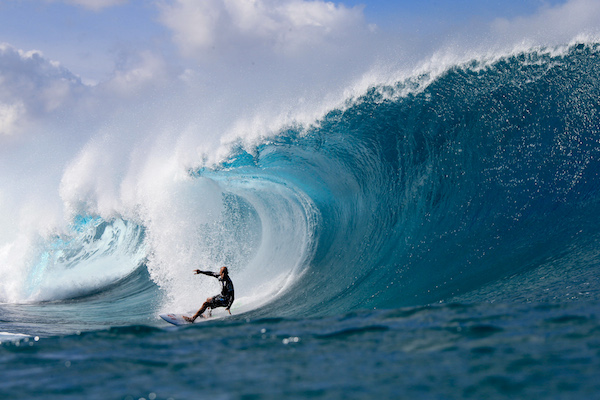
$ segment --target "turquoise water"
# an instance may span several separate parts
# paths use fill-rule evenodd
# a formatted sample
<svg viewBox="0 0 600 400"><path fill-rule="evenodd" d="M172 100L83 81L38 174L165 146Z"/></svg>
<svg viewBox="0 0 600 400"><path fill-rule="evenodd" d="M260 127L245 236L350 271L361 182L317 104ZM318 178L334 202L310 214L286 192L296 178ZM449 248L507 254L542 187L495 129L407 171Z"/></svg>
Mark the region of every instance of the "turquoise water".
<svg viewBox="0 0 600 400"><path fill-rule="evenodd" d="M598 279L600 226L600 47L590 42L561 49L536 49L491 61L477 60L450 68L440 75L424 74L386 86L376 86L309 126L293 126L251 148L234 146L226 162L192 169L171 200L173 212L159 222L132 215L104 219L95 215L81 215L73 220L70 234L47 238L39 243L26 276L21 280L25 301L0 304L0 366L3 375L0 392L6 398L225 398L517 398L590 399L598 395L600 283ZM197 278L175 257L190 253L209 268L228 264L237 291L232 317L217 316L192 326L174 328L158 318L158 313L190 311L215 292L209 281ZM170 236L175 226L186 233L171 244Z"/></svg>

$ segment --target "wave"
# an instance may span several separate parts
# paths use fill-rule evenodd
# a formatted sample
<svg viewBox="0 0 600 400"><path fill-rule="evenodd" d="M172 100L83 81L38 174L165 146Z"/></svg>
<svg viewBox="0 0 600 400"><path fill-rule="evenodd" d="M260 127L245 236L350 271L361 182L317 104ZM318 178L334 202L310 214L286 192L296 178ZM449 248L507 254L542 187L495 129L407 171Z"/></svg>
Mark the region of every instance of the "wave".
<svg viewBox="0 0 600 400"><path fill-rule="evenodd" d="M98 290L103 291L111 284L132 273L141 266L146 256L144 227L119 219L107 221L99 217L79 216L74 219L70 235L54 236L39 245L40 252L34 257L37 261L29 271L24 283L22 296L31 301L48 301L57 299L71 299L81 296L86 296Z"/></svg>
<svg viewBox="0 0 600 400"><path fill-rule="evenodd" d="M57 238L43 244L24 285L30 299L43 300L70 297L95 291L141 268L147 268L151 280L165 295L162 309L191 309L218 289L214 281L192 277L192 268L214 269L228 264L236 287L235 312L259 309L270 315L305 315L340 313L362 308L390 308L435 302L472 291L511 276L549 267L560 270L565 260L579 259L595 269L599 259L592 250L599 237L600 57L599 44L587 43L556 49L535 49L486 61L477 59L448 68L442 73L423 73L390 85L377 85L309 125L291 125L257 144L236 143L225 161L188 169L187 175L145 206L162 210L109 219L85 215L77 217L69 239Z"/></svg>
<svg viewBox="0 0 600 400"><path fill-rule="evenodd" d="M312 127L293 128L249 151L240 149L233 159L214 172L228 177L252 171L278 177L308 195L319 216L314 253L306 265L306 272L283 298L278 299L278 313L337 313L359 308L396 307L440 301L477 289L486 284L552 263L555 268L587 251L587 263L595 266L599 262L592 245L598 241L598 150L599 103L598 44L576 44L561 51L538 49L487 62L477 60L450 68L435 78L426 74L389 86L378 86L339 109L333 110Z"/></svg>

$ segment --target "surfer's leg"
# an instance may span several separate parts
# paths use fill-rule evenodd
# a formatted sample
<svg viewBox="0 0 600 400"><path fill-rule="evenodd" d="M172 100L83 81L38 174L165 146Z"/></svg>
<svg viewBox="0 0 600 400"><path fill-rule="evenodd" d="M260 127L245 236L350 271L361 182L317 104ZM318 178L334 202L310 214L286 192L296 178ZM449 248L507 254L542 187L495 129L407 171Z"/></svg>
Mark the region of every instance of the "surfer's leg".
<svg viewBox="0 0 600 400"><path fill-rule="evenodd" d="M198 317L204 313L204 312L209 306L211 299L212 298L208 298L207 300L202 306L196 313L193 317L189 318L191 317L184 316L184 319L190 322L194 322Z"/></svg>

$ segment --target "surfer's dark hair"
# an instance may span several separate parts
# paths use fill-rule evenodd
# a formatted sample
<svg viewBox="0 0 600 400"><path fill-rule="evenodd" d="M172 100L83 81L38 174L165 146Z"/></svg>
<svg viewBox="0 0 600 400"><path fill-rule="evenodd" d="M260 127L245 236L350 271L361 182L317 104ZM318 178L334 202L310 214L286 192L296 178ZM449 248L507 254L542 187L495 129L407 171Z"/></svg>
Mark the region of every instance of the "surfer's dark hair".
<svg viewBox="0 0 600 400"><path fill-rule="evenodd" d="M224 266L220 269L227 275L228 275L228 268Z"/></svg>

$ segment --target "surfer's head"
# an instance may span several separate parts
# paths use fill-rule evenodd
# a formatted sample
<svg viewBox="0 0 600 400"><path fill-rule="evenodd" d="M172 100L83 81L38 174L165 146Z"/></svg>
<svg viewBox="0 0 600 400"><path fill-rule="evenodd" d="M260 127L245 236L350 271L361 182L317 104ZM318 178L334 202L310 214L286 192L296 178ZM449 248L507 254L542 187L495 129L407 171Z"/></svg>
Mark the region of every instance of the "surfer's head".
<svg viewBox="0 0 600 400"><path fill-rule="evenodd" d="M220 274L221 276L228 275L228 271L227 266L226 268L225 266L220 269Z"/></svg>

